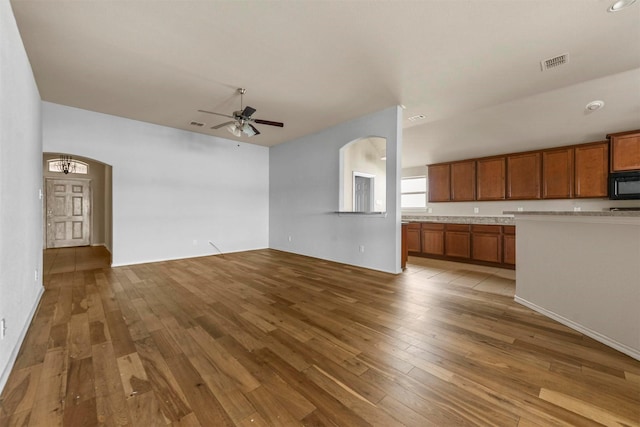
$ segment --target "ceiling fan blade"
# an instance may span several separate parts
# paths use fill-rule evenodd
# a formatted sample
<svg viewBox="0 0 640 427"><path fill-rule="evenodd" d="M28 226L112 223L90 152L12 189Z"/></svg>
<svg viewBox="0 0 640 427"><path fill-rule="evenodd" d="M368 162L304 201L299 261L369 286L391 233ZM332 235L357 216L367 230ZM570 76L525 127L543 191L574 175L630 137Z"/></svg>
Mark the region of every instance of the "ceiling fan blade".
<svg viewBox="0 0 640 427"><path fill-rule="evenodd" d="M270 125L271 126L284 127L284 124L280 122L271 121L258 119L253 119L254 122L258 124Z"/></svg>
<svg viewBox="0 0 640 427"><path fill-rule="evenodd" d="M259 135L260 133L257 128L256 129L253 125L249 124L248 125L255 133L255 135Z"/></svg>
<svg viewBox="0 0 640 427"><path fill-rule="evenodd" d="M228 125L235 123L235 121L229 121L224 123L211 127L211 129L219 129Z"/></svg>
<svg viewBox="0 0 640 427"><path fill-rule="evenodd" d="M246 118L248 118L257 111L253 108L249 106L246 106L242 112L241 115Z"/></svg>
<svg viewBox="0 0 640 427"><path fill-rule="evenodd" d="M218 113L204 110L198 110L199 112L211 114L225 117L230 118L234 118L234 116L230 116L232 115Z"/></svg>

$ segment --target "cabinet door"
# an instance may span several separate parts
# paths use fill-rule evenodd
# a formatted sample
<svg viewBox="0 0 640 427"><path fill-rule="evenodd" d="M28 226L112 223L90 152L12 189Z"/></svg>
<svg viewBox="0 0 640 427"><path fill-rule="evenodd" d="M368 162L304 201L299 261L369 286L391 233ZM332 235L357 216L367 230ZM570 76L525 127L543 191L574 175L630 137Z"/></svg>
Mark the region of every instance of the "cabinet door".
<svg viewBox="0 0 640 427"><path fill-rule="evenodd" d="M569 198L573 197L574 161L574 148L563 148L565 149L543 151L542 156L542 170L543 192L542 197L546 199Z"/></svg>
<svg viewBox="0 0 640 427"><path fill-rule="evenodd" d="M608 193L607 187L609 158L608 160L608 141L580 146L575 148L575 182L574 195L578 198L586 198L607 197Z"/></svg>
<svg viewBox="0 0 640 427"><path fill-rule="evenodd" d="M450 164L441 164L439 165L432 165L428 166L429 202L437 202L450 201Z"/></svg>
<svg viewBox="0 0 640 427"><path fill-rule="evenodd" d="M407 250L410 252L421 252L421 228L419 223L411 223L407 225Z"/></svg>
<svg viewBox="0 0 640 427"><path fill-rule="evenodd" d="M507 156L507 199L537 199L541 198L540 184L541 182L541 154L538 152L534 153L516 154Z"/></svg>
<svg viewBox="0 0 640 427"><path fill-rule="evenodd" d="M477 200L501 200L505 199L505 157L494 158L477 160Z"/></svg>
<svg viewBox="0 0 640 427"><path fill-rule="evenodd" d="M475 161L470 161L451 163L451 201L471 201L475 200L476 182L476 166Z"/></svg>
<svg viewBox="0 0 640 427"><path fill-rule="evenodd" d="M640 130L637 133L618 136L614 135L610 135L611 139L611 170L615 172L621 171L640 170Z"/></svg>
<svg viewBox="0 0 640 427"><path fill-rule="evenodd" d="M472 242L472 259L482 261L502 263L502 245L501 226L497 225L473 225L471 238Z"/></svg>
<svg viewBox="0 0 640 427"><path fill-rule="evenodd" d="M445 255L453 257L464 258L470 258L470 234L468 225L452 224L447 224L445 234Z"/></svg>
<svg viewBox="0 0 640 427"><path fill-rule="evenodd" d="M444 226L441 224L422 224L422 252L426 254L439 255L444 255Z"/></svg>
<svg viewBox="0 0 640 427"><path fill-rule="evenodd" d="M503 264L515 265L516 259L516 231L515 226L503 226Z"/></svg>

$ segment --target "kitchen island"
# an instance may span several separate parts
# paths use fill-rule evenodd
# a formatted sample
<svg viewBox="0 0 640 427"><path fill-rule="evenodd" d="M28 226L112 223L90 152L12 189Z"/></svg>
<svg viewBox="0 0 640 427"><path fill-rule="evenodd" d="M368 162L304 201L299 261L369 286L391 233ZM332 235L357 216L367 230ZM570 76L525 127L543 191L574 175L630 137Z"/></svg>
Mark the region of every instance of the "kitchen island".
<svg viewBox="0 0 640 427"><path fill-rule="evenodd" d="M518 234L517 244L516 301L620 351L640 361L640 212L635 211L559 212L526 212L504 212L514 215Z"/></svg>

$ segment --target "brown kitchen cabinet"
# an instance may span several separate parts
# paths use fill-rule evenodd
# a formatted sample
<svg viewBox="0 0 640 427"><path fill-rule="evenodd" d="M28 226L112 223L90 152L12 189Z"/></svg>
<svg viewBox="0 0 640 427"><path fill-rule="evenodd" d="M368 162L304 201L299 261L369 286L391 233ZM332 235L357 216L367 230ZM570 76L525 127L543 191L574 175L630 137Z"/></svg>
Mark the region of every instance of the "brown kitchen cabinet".
<svg viewBox="0 0 640 427"><path fill-rule="evenodd" d="M451 163L450 170L451 175L450 179L451 185L451 201L474 201L476 197L476 163L474 159L469 161L466 161Z"/></svg>
<svg viewBox="0 0 640 427"><path fill-rule="evenodd" d="M640 130L631 131L611 134L607 135L610 141L611 147L611 161L610 166L612 172L618 172L634 170L640 170Z"/></svg>
<svg viewBox="0 0 640 427"><path fill-rule="evenodd" d="M505 172L506 166L505 157L490 158L480 159L476 161L477 185L476 195L478 200L505 200Z"/></svg>
<svg viewBox="0 0 640 427"><path fill-rule="evenodd" d="M461 258L470 258L471 253L470 250L470 230L469 225L457 224L445 224L445 255L450 257Z"/></svg>
<svg viewBox="0 0 640 427"><path fill-rule="evenodd" d="M502 244L503 248L503 257L502 261L504 264L511 265L515 266L516 260L516 235L515 226L503 226Z"/></svg>
<svg viewBox="0 0 640 427"><path fill-rule="evenodd" d="M574 148L570 147L561 149L547 150L542 152L542 199L565 199L573 197L574 175Z"/></svg>
<svg viewBox="0 0 640 427"><path fill-rule="evenodd" d="M427 169L428 176L429 196L429 202L441 202L450 201L451 197L450 178L450 164L429 165Z"/></svg>
<svg viewBox="0 0 640 427"><path fill-rule="evenodd" d="M588 198L607 197L608 193L607 184L608 180L609 158L608 141L594 143L577 146L575 148L575 172L574 197L579 198Z"/></svg>
<svg viewBox="0 0 640 427"><path fill-rule="evenodd" d="M407 248L408 252L414 252L418 253L421 252L421 227L420 223L407 223L407 230L406 234L407 238Z"/></svg>
<svg viewBox="0 0 640 427"><path fill-rule="evenodd" d="M533 152L531 153L524 153L514 154L506 156L507 181L507 199L518 200L528 200L541 198L541 152Z"/></svg>
<svg viewBox="0 0 640 427"><path fill-rule="evenodd" d="M421 252L425 254L438 255L444 255L445 253L444 237L445 229L444 224L434 223L422 223L421 228L422 237L421 242Z"/></svg>
<svg viewBox="0 0 640 427"><path fill-rule="evenodd" d="M503 254L502 253L502 229L500 225L472 225L471 228L472 233L471 237L472 241L472 259L479 261L498 263L502 263Z"/></svg>

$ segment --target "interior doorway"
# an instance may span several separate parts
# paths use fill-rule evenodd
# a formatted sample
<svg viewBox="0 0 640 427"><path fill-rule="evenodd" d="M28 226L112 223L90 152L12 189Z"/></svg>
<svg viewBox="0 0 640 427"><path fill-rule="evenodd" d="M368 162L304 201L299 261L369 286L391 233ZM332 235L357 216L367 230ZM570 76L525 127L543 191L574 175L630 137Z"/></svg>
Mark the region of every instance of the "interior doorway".
<svg viewBox="0 0 640 427"><path fill-rule="evenodd" d="M103 246L112 255L113 242L112 197L112 166L96 160L66 153L43 152L43 243L43 248L67 248L88 246L95 247Z"/></svg>

